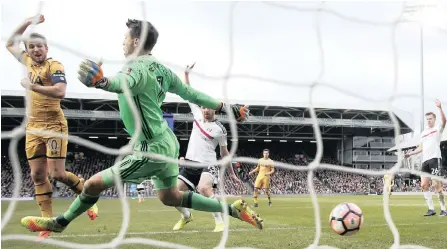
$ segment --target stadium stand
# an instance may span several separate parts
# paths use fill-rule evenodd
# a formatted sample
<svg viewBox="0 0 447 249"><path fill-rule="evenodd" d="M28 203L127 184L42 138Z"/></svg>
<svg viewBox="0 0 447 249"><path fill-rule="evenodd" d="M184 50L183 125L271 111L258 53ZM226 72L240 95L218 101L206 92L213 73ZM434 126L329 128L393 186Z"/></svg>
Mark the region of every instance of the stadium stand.
<svg viewBox="0 0 447 249"><path fill-rule="evenodd" d="M381 111L339 110L320 109L317 113L321 122L326 122L326 126L322 127L322 133L324 137L324 157L323 162L353 167L377 170L390 167L396 162L396 156L385 151L394 145L393 131L387 114ZM316 144L311 142L313 135L312 127L306 123L309 118L307 108L259 106L250 106L255 122L238 125L239 141L237 155L258 158L265 147L272 151L271 156L273 160L290 163L302 167L310 163L315 155ZM70 134L82 137L112 148L118 148L129 142L116 113L118 107L115 100L64 99L62 104L69 122ZM347 173L326 171L317 171L314 178L314 183L318 194L374 194L381 193L382 177L372 177ZM95 173L112 165L115 160L114 156L102 154L74 144L69 143L67 163L67 168L76 174L81 174L86 180ZM272 178L272 195L287 195L308 194L306 172L301 172L278 169ZM175 122L173 127L181 145L180 155L185 155L192 122L189 107L184 103L166 103L163 110L167 113L173 113ZM23 98L16 96L2 96L2 131L10 130L19 124L23 115ZM226 195L252 195L254 176L248 176L248 172L256 166L243 163L236 168L240 179L244 182L243 186L234 184L230 179L225 181ZM10 198L14 180L7 150L9 141L2 139L2 198ZM18 148L22 169L23 184L20 193L21 197L32 197L33 191L29 168L23 154L24 148ZM397 178L394 191L419 191L419 183L417 178ZM62 184L53 181L56 198L72 197L73 193ZM116 188L103 193L103 197L117 197ZM402 133L412 131L401 120ZM154 195L152 188L148 183L147 195ZM231 132L226 124L227 128L230 143ZM23 138L19 146L23 147ZM125 194L129 194L128 187Z"/></svg>
<svg viewBox="0 0 447 249"><path fill-rule="evenodd" d="M371 186L375 186L375 192L381 193L382 183L382 178L346 173L335 171L317 171L314 178L315 187L318 194L369 194L371 191ZM110 166L114 163L115 157L99 153L82 148L79 149L75 152L70 154L67 160L67 166L74 174L82 174L87 179L95 173ZM293 195L308 194L307 183L307 173L303 172L278 169L274 174L272 178L272 194L277 195ZM297 155L295 150L284 150L283 147L275 149L278 144L270 143L253 143L249 145L242 143L242 147L238 150L238 156L259 157L260 153L264 147L273 147L271 156L273 160L294 164L298 167L305 166L312 161L304 151ZM248 176L248 172L256 166L243 163L236 166L235 162L234 166L239 177L243 181L244 185L238 185L233 182L226 175L225 184L226 195L252 195L254 176ZM13 177L12 170L8 156L2 156L2 189L1 193L3 198L11 196L13 185ZM29 168L26 161L21 157L23 184L20 193L21 197L32 197L33 193L32 182L30 176ZM415 180L404 182L403 179L398 178L393 191L406 192L420 191L419 180ZM73 197L73 193L63 185L53 181L54 186L56 189L55 198L61 198ZM340 164L335 157L326 156L322 161L325 163L336 164ZM117 193L116 188L103 193L103 197L117 197ZM307 151L312 151L313 144L309 143L303 143ZM150 183L148 186L148 195L154 195ZM125 191L129 196L129 188ZM281 153L274 153L277 149ZM181 143L183 146L187 143Z"/></svg>

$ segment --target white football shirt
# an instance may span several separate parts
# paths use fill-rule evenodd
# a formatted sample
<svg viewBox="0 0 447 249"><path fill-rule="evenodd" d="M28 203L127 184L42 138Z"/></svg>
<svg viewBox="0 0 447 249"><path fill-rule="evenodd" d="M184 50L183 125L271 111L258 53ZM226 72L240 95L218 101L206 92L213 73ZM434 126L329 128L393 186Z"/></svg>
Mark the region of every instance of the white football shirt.
<svg viewBox="0 0 447 249"><path fill-rule="evenodd" d="M227 146L227 132L224 126L220 122L216 120L212 122L205 122L201 108L195 104L189 103L192 112L194 117L193 126L185 158L186 159L197 162L214 164L217 160L216 155L216 149L217 145L222 146Z"/></svg>
<svg viewBox="0 0 447 249"><path fill-rule="evenodd" d="M137 186L137 190L138 189L144 188L143 189L146 187L142 184L138 184Z"/></svg>
<svg viewBox="0 0 447 249"><path fill-rule="evenodd" d="M440 123L436 125L432 128L428 128L424 130L421 134L422 154L422 162L435 158L440 158L442 157L441 152L440 145L443 129Z"/></svg>

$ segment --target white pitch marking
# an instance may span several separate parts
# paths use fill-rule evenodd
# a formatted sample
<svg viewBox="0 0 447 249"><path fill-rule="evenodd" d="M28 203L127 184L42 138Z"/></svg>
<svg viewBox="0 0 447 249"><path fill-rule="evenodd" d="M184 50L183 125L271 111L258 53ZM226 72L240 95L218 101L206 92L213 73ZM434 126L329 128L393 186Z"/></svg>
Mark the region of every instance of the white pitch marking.
<svg viewBox="0 0 447 249"><path fill-rule="evenodd" d="M170 234L179 234L183 233L187 234L211 232L213 231L209 230L188 230L186 231L176 231L178 232L170 231L165 231L143 232L129 232L125 235L147 235ZM117 233L97 233L95 234L82 234L60 235L52 235L51 238L66 238L87 237L99 237L112 236L116 236ZM287 230L310 229L315 228L310 226L309 226L298 226L294 227L281 227L267 228L264 230L274 230L272 231ZM395 224L398 226L407 226L424 225L443 224L447 224L447 220L443 222L435 222L415 223ZM244 228L239 229L230 229L230 232L257 232L260 230ZM365 225L365 227L387 227L389 224L373 224L371 225Z"/></svg>

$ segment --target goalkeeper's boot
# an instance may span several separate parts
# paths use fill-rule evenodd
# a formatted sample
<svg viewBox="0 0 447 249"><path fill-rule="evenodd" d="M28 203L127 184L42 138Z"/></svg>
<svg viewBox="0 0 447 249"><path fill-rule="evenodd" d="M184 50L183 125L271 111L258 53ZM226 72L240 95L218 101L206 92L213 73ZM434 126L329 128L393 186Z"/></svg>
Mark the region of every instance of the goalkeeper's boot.
<svg viewBox="0 0 447 249"><path fill-rule="evenodd" d="M213 232L223 232L224 230L224 223L220 222L216 222L215 225L215 230L214 228Z"/></svg>
<svg viewBox="0 0 447 249"><path fill-rule="evenodd" d="M87 215L89 216L90 220L95 220L98 216L98 212L99 212L98 208L96 204L95 203L92 207L87 210Z"/></svg>
<svg viewBox="0 0 447 249"><path fill-rule="evenodd" d="M193 221L193 217L191 213L189 214L191 215L187 218L182 217L175 225L173 228L174 231L177 231L183 229L185 225Z"/></svg>
<svg viewBox="0 0 447 249"><path fill-rule="evenodd" d="M58 223L57 222L55 217L44 217L28 216L21 219L21 225L33 232L40 231L50 231L59 233L63 231L66 227L63 226Z"/></svg>
<svg viewBox="0 0 447 249"><path fill-rule="evenodd" d="M441 216L447 216L447 211L445 210L441 210L440 214L438 215Z"/></svg>
<svg viewBox="0 0 447 249"><path fill-rule="evenodd" d="M232 216L248 223L262 230L263 228L263 221L261 217L249 208L249 207L246 201L242 200L236 200L231 206L232 212Z"/></svg>

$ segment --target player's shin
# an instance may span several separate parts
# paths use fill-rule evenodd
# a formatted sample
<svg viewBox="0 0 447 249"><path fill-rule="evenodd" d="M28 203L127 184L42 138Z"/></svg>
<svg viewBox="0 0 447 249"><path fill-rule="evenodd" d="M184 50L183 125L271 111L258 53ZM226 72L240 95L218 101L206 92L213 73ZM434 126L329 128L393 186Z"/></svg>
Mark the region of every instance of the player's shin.
<svg viewBox="0 0 447 249"><path fill-rule="evenodd" d="M269 203L271 203L271 193L269 187L266 191L266 192L268 199Z"/></svg>
<svg viewBox="0 0 447 249"><path fill-rule="evenodd" d="M258 204L258 191L259 191L256 187L254 190L254 195L253 196L255 205L256 204Z"/></svg>
<svg viewBox="0 0 447 249"><path fill-rule="evenodd" d="M441 210L446 211L446 207L444 194L443 194L442 190L438 192L438 195L440 204Z"/></svg>
<svg viewBox="0 0 447 249"><path fill-rule="evenodd" d="M82 192L73 202L70 206L68 210L61 216L57 217L57 221L60 225L65 226L66 226L73 220L86 211L91 207L98 201L99 197L99 195L89 195Z"/></svg>
<svg viewBox="0 0 447 249"><path fill-rule="evenodd" d="M70 222L76 218L81 214L86 211L90 209L98 200L101 192L115 185L113 178L107 176L101 175L102 172L98 174L93 176L89 180L85 182L83 191L78 196L73 202L68 209L62 216L58 216L56 219L59 224L63 226L67 226Z"/></svg>
<svg viewBox="0 0 447 249"><path fill-rule="evenodd" d="M221 203L219 201L212 199L206 197L192 192L183 192L182 200L181 203L181 207L189 208L200 211L211 212L223 212ZM232 209L230 205L228 205L229 216L230 215L232 215Z"/></svg>
<svg viewBox="0 0 447 249"><path fill-rule="evenodd" d="M213 212L213 216L215 220L215 223L223 223L222 214L219 212ZM213 199L215 199L216 201L216 199L215 195L212 195L208 198Z"/></svg>
<svg viewBox="0 0 447 249"><path fill-rule="evenodd" d="M35 193L36 201L41 211L41 216L44 217L51 217L53 216L52 209L52 186L48 179L44 182L45 183L35 184Z"/></svg>
<svg viewBox="0 0 447 249"><path fill-rule="evenodd" d="M430 191L426 191L425 193L424 191L424 196L429 209L430 210L434 210L434 206L432 197L432 193Z"/></svg>
<svg viewBox="0 0 447 249"><path fill-rule="evenodd" d="M83 184L78 177L74 174L68 171L66 171L66 176L62 182L66 185L73 191L77 194L79 194L82 192L83 188Z"/></svg>
<svg viewBox="0 0 447 249"><path fill-rule="evenodd" d="M187 219L189 218L191 214L188 208L180 207L174 207L181 213L182 217L182 218Z"/></svg>

